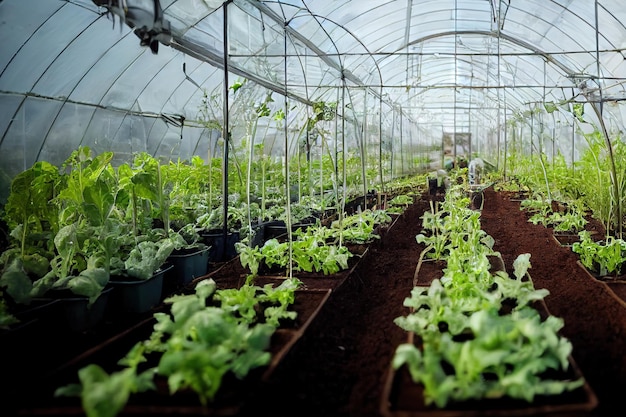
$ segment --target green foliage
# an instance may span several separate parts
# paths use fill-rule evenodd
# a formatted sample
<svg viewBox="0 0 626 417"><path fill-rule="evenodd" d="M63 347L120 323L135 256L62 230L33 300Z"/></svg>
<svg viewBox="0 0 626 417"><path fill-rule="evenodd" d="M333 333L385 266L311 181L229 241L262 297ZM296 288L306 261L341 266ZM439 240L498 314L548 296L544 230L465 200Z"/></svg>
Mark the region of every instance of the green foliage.
<svg viewBox="0 0 626 417"><path fill-rule="evenodd" d="M387 212L391 214L392 213L403 213L406 208L410 205L414 203L414 199L411 195L404 194L397 195L387 202L388 206Z"/></svg>
<svg viewBox="0 0 626 417"><path fill-rule="evenodd" d="M4 208L3 218L11 231L19 227L20 233L11 232L13 236L20 241L23 255L27 245L37 245L37 241L45 241L45 237L52 235L58 230L58 207L52 202L58 191L61 178L58 168L45 161L39 161L12 179L10 194Z"/></svg>
<svg viewBox="0 0 626 417"><path fill-rule="evenodd" d="M462 185L455 185L448 190L446 197L440 208L431 202L431 210L424 213L422 220L423 229L416 237L417 242L426 246L422 254L427 258L439 260L448 259L453 250L465 250L472 251L477 250L486 245L491 249L490 237L481 229L479 220L480 212L468 209L469 199L462 191Z"/></svg>
<svg viewBox="0 0 626 417"><path fill-rule="evenodd" d="M422 385L426 404L442 408L452 403L478 399L510 397L531 402L539 395L555 395L578 388L583 384L584 380L550 379L547 371L565 372L569 365L568 358L572 350L571 342L557 334L563 326L563 320L550 315L544 321L532 305L549 295L546 289L536 290L527 275L530 264L530 254L521 254L513 263L514 277L510 277L505 270L493 271L489 257L500 256L493 251L493 239L480 229L479 213L466 214L465 200L453 186L447 194L440 213L433 211L424 218L424 227L443 240L447 264L440 279L436 279L427 287L415 286L403 304L409 308L409 315L397 317L394 321L399 327L415 335L416 341L398 346L391 364L396 369L406 365L413 381ZM433 238L421 255L443 253ZM428 242L427 236L419 235L418 241Z"/></svg>
<svg viewBox="0 0 626 417"><path fill-rule="evenodd" d="M66 289L95 301L108 282L111 271L138 277L150 276L163 264L173 247L179 248L185 244L177 233L169 239L167 225L162 236L152 233L154 216L162 219L167 224L167 198L169 186L164 184L159 162L145 153L138 154L132 167L123 163L116 171L111 165L113 153L107 152L94 157L88 147L79 147L58 169L45 162L38 162L15 178L6 213L6 222L12 225L12 246L0 256L1 267L0 286L16 303L28 303L54 289ZM159 247L151 252L147 250L149 246ZM132 228L125 222L132 218ZM15 250L18 243L21 250Z"/></svg>
<svg viewBox="0 0 626 417"><path fill-rule="evenodd" d="M236 242L236 249L240 255L241 264L250 270L252 276L257 276L261 264L270 267L286 268L292 262L293 270L309 272L322 272L327 275L336 273L348 268L348 261L353 255L342 242L359 243L367 243L380 237L375 231L376 226L390 222L392 218L383 210L366 210L360 213L344 217L342 223L338 220L332 223L331 227L326 227L316 224L301 228L293 232L290 255L290 242L280 242L275 238L267 240L262 247L252 247L242 242Z"/></svg>
<svg viewBox="0 0 626 417"><path fill-rule="evenodd" d="M83 220L94 226L101 226L110 215L114 205L114 201L117 185L114 171L110 163L113 156L113 152L106 152L94 157L88 147L80 147L62 164L61 170L67 174L62 177L63 184L56 199L60 208L59 219L61 225L66 225Z"/></svg>
<svg viewBox="0 0 626 417"><path fill-rule="evenodd" d="M143 392L156 389L153 380L156 369L152 368L142 372L137 371L139 364L145 362L144 353L144 347L138 342L128 353L124 359L120 360L120 364L125 364L129 366L108 375L98 364L90 364L79 370L78 376L81 384L73 384L59 388L55 392L55 396L70 396L81 397L83 409L88 417L113 417L121 412L132 394Z"/></svg>
<svg viewBox="0 0 626 417"><path fill-rule="evenodd" d="M126 274L130 277L142 280L146 280L153 276L156 271L164 264L173 251L185 245L184 240L165 238L157 241L143 241L138 243L130 252L127 259L124 261ZM183 238L177 234L173 234L172 237Z"/></svg>
<svg viewBox="0 0 626 417"><path fill-rule="evenodd" d="M259 287L247 283L239 289L218 289L214 280L208 279L198 283L193 294L172 296L164 301L171 306L169 313L155 313L156 323L150 336L137 344L119 362L121 368L109 374L97 365L91 364L79 370L79 383L57 388L55 396L81 396L84 412L90 417L113 417L122 411L132 394L155 389L154 377L166 377L171 395L189 388L196 393L201 404L206 405L213 401L221 386L224 375L231 373L240 379L245 378L251 370L267 365L272 357L268 350L272 337L281 320L294 320L297 313L288 310L295 300L295 292L302 283L296 279L288 279L276 288L269 285ZM146 357L158 357L158 364L139 372L139 366L147 361Z"/></svg>
<svg viewBox="0 0 626 417"><path fill-rule="evenodd" d="M587 223L584 208L579 207L579 201L565 206L565 212L557 211L553 211L553 202L544 199L539 195L536 194L530 198L522 200L520 204L520 210L525 210L531 214L528 221L534 224L540 224L546 227L552 227L555 232L564 232L577 233L583 230Z"/></svg>
<svg viewBox="0 0 626 417"><path fill-rule="evenodd" d="M3 268L0 284L17 303L29 303L33 298L41 296L51 289L69 289L76 294L89 297L90 302L94 302L109 281L109 256L112 249L110 236L117 186L115 173L110 164L112 153L104 153L94 158L88 148L82 147L72 153L59 170L44 162L37 162L32 167L16 177L15 186L9 199L12 204L21 198L20 204L30 208L31 213L9 207L7 224L16 224L11 235L22 242L20 255L10 249L2 255ZM50 243L44 247L26 237L34 231L38 231L34 236L41 240L45 235ZM46 228L42 227L44 222L32 223L31 219L36 215L45 220Z"/></svg>
<svg viewBox="0 0 626 417"><path fill-rule="evenodd" d="M293 269L297 271L314 272L322 272L327 275L336 273L342 270L348 269L348 261L353 255L346 247L327 243L326 238L318 233L308 233L297 235L297 239L291 242L292 249L291 258L289 252L289 242L280 242L275 238L267 240L261 248L251 248L242 243L236 243L236 248L243 257L239 259L244 267L248 267L253 275L257 273L261 264L273 267L286 268L290 263L290 259L293 263Z"/></svg>
<svg viewBox="0 0 626 417"><path fill-rule="evenodd" d="M395 323L407 331L414 332L424 348L419 349L413 344L403 344L398 347L392 363L396 369L406 364L414 381L424 384L426 403L444 407L454 401L464 401L472 399L511 397L532 402L536 395L553 395L582 386L582 381L544 379L543 373L548 370L567 370L568 358L572 348L570 342L556 334L563 326L562 320L550 315L544 322L530 303L542 299L548 294L547 290L535 290L531 282L523 277L530 266L528 253L519 256L514 265L516 278L512 279L503 270L491 275L488 262L481 262L482 268L468 268L469 262L461 269L449 267L442 278L434 281L429 287L415 287L403 305L412 309L408 316L396 318ZM513 309L507 314L509 300L514 300ZM443 368L445 362L450 369Z"/></svg>
<svg viewBox="0 0 626 417"><path fill-rule="evenodd" d="M385 210L370 210L368 209L352 215L346 216L341 220L335 220L331 225L331 229L335 232L334 235L339 236L346 242L360 244L368 243L381 237L376 231L376 227L380 225L391 223L391 218Z"/></svg>
<svg viewBox="0 0 626 417"><path fill-rule="evenodd" d="M551 162L542 154L541 159L534 155L530 156L514 153L510 155L512 174L522 186L531 190L536 194L547 195L549 200L553 199L567 203L576 203L583 212L589 210L592 216L602 222L608 233L618 237L622 220L618 218L618 213L623 212L624 196L626 189L626 147L620 134L611 138L611 149L608 148L607 141L601 131L597 129L590 133L582 133L587 145L573 165L568 165L560 152L556 154ZM615 163L615 171L612 170Z"/></svg>
<svg viewBox="0 0 626 417"><path fill-rule="evenodd" d="M4 299L0 291L0 329L5 329L9 328L13 324L19 323L19 319L18 319L10 312L5 300Z"/></svg>
<svg viewBox="0 0 626 417"><path fill-rule="evenodd" d="M318 122L323 121L330 121L334 119L336 115L337 109L337 103L335 102L328 103L323 101L313 103L313 116L310 117L308 121L308 129L312 130Z"/></svg>
<svg viewBox="0 0 626 417"><path fill-rule="evenodd" d="M565 232L576 233L584 229L584 228L587 223L587 221L584 216L580 211L575 210L562 214L557 212L553 213L548 219L548 224L553 226L555 232Z"/></svg>
<svg viewBox="0 0 626 417"><path fill-rule="evenodd" d="M612 236L607 236L603 241L594 241L589 231L582 231L578 233L580 240L572 245L572 251L579 255L580 262L589 270L599 276L619 275L623 272L622 269L626 261L626 241Z"/></svg>
<svg viewBox="0 0 626 417"><path fill-rule="evenodd" d="M571 345L554 335L562 326L562 321L552 316L542 323L537 312L532 309L526 309L502 316L492 309L471 312L464 329L469 340L464 342L457 342L453 334L446 332L439 334L438 330L423 333L424 350L420 351L413 344L403 344L398 347L392 363L397 368L406 363L413 379L424 385L427 404L433 404L442 409L452 401L464 401L473 399L506 397L523 399L531 403L537 395L556 395L581 387L583 380L565 381L545 379L540 376L543 371L568 367L567 358L571 350ZM455 371L451 374L443 366L445 362Z"/></svg>

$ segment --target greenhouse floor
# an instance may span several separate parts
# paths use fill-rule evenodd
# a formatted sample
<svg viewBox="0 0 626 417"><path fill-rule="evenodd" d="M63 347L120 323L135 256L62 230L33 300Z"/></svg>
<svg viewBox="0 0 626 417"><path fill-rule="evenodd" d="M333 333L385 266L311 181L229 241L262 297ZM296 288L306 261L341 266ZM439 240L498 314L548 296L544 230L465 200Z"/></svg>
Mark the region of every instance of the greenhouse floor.
<svg viewBox="0 0 626 417"><path fill-rule="evenodd" d="M268 374L249 383L226 385L228 399L235 399L236 407L218 405L198 413L198 408L172 408L170 404L150 403L150 408L133 408L133 399L122 415L178 415L251 416L266 415L276 417L310 416L315 417L410 417L419 415L432 417L477 416L487 413L457 411L406 413L392 411L386 390L391 372L390 365L396 347L407 340L407 333L392 322L395 318L407 314L402 301L410 294L422 246L416 243L415 237L421 230L421 215L430 207L427 199L420 199L393 222L391 227L380 230L382 238L371 245L351 272L334 277L308 277L306 291L329 292L292 344ZM573 343L573 359L597 397L597 407L589 412L591 401L581 389L579 399L565 394L552 409L550 404L533 408L526 404L520 406L508 404L503 412L489 415L503 416L562 416L612 417L624 415L621 404L626 383L626 306L608 291L608 287L587 274L577 263L577 258L570 248L559 245L551 230L528 222L526 213L519 209L520 203L501 193L487 189L480 224L496 241L494 249L501 253L506 267L510 272L514 259L521 253L531 253L530 275L537 288L547 288L551 293L544 301L550 313L564 319L565 326L561 333ZM80 414L80 408L75 401L70 409L50 398L50 387L40 392L31 384L31 391L23 393L27 399L14 398L18 415L57 415ZM241 280L245 273L236 259L211 274L218 284ZM601 226L591 221L586 228L602 233ZM193 396L182 396L183 400L194 402ZM113 356L107 354L105 361L112 361ZM566 408L571 401L574 408Z"/></svg>
<svg viewBox="0 0 626 417"><path fill-rule="evenodd" d="M421 215L428 205L423 199L408 209L378 243L373 244L353 275L331 297L302 339L284 360L271 379L243 411L249 415L258 414L261 409L274 416L379 416L386 405L383 392L394 350L398 344L405 342L406 334L393 323L393 318L406 314L402 302L411 289L417 261L422 248L415 244L415 236L421 229ZM511 200L507 195L487 189L480 224L496 240L495 249L500 252L509 271L516 256L527 252L531 254L531 276L537 288L545 288L551 291L545 302L551 314L564 318L565 326L562 332L573 344L573 357L598 399L598 407L588 415L605 417L623 415L623 401L626 382L626 308L607 292L606 287L593 279L576 264L577 256L567 247L561 247L553 237L551 229L529 223L518 202ZM511 410L501 415L534 415ZM588 229L601 228L593 221L588 224ZM563 415L575 415L575 409ZM544 409L546 415L551 415L549 409Z"/></svg>

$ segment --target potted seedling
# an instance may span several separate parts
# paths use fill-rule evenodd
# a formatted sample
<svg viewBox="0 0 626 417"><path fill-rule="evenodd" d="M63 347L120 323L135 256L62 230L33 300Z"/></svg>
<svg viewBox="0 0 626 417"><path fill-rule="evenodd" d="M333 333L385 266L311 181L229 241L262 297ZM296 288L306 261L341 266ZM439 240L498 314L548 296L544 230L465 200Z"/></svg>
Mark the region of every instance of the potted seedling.
<svg viewBox="0 0 626 417"><path fill-rule="evenodd" d="M88 147L80 147L65 161L57 178L45 163L38 163L17 178L14 193L19 193L18 188L32 187L33 191L23 195L28 201L20 219L14 217L9 221L17 224L14 235L20 240L21 248L20 256L12 259L10 255L6 255L4 272L1 280L6 290L17 302L28 303L34 299L61 298L66 321L72 330L81 330L94 324L100 319L106 300L107 288L111 255L115 250L116 225L113 213L117 185L114 171L110 164L112 153L105 153L93 158ZM49 206L49 213L41 217L50 226L46 228L49 244L45 246L28 244L29 234L25 230L45 230L34 220L34 213L28 214L26 210L42 210ZM13 208L8 211L9 216L21 212ZM33 172L37 173L36 178L28 180Z"/></svg>

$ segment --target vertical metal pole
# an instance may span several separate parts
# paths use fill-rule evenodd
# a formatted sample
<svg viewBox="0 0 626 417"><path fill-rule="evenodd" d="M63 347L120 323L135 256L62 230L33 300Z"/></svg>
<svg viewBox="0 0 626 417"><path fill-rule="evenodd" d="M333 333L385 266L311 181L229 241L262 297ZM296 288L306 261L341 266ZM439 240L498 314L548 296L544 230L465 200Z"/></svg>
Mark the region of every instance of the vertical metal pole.
<svg viewBox="0 0 626 417"><path fill-rule="evenodd" d="M503 92L504 98L504 124L503 122L504 128L504 148L503 171L503 176L506 181L507 175L507 167L508 145L508 136L507 119L506 92L505 88Z"/></svg>
<svg viewBox="0 0 626 417"><path fill-rule="evenodd" d="M368 95L366 89L364 89L363 110L363 127L361 137L361 173L363 180L363 189L364 209L368 209L367 193L368 195L368 185L366 173L366 164L368 163L367 152L367 140L368 126L367 99ZM356 120L356 114L355 117Z"/></svg>
<svg viewBox="0 0 626 417"><path fill-rule="evenodd" d="M600 96L599 105L599 110L600 116L603 116L603 92L602 87L600 84L600 79L601 75L600 70L599 40L599 32L598 9L598 0L595 0L594 4L595 26L595 30L596 62L596 67L597 75L596 82L598 86L599 98Z"/></svg>
<svg viewBox="0 0 626 417"><path fill-rule="evenodd" d="M383 170L383 159L382 136L382 106L383 102L382 95L382 86L381 89L381 93L379 96L379 118L378 122L379 128L379 165L378 165L381 188L382 192L385 192L385 186Z"/></svg>
<svg viewBox="0 0 626 417"><path fill-rule="evenodd" d="M453 148L452 152L453 164L452 162L453 167L457 168L457 102L458 84L457 86L458 78L458 42L459 38L458 31L458 4L456 0L455 1L454 21L455 27L454 50L454 57L455 61L454 70L454 81L453 92L454 96L453 123Z"/></svg>
<svg viewBox="0 0 626 417"><path fill-rule="evenodd" d="M228 38L228 6L232 1L226 1L223 4L223 63L224 70L223 91L223 118L224 120L223 129L224 144L223 155L223 243L220 254L218 252L218 259L224 260L226 254L226 250L228 238L228 197L229 193L228 180L229 146L230 142L229 117L229 80L228 76L229 68L228 57L229 53Z"/></svg>
<svg viewBox="0 0 626 417"><path fill-rule="evenodd" d="M293 243L291 215L291 198L290 175L289 153L288 126L288 114L289 110L288 101L288 88L287 84L288 78L287 73L288 69L287 60L288 55L287 46L287 28L288 22L285 22L285 28L283 29L284 53L284 100L284 104L285 122L283 123L284 133L285 165L285 176L286 210L286 217L285 222L287 230L289 260L288 269L288 277L293 279Z"/></svg>
<svg viewBox="0 0 626 417"><path fill-rule="evenodd" d="M339 246L343 246L343 223L345 207L347 196L347 182L346 159L346 143L345 138L346 110L346 80L342 70L342 91L341 101L342 117L341 123L342 163L342 182L343 186L341 202L341 212L339 213L340 235L339 242Z"/></svg>
<svg viewBox="0 0 626 417"><path fill-rule="evenodd" d="M575 123L571 123L571 158L572 174L576 173L575 172L575 163L574 165L575 159Z"/></svg>
<svg viewBox="0 0 626 417"><path fill-rule="evenodd" d="M406 151L403 147L403 134L402 130L403 112L402 108L400 105L399 114L399 138L400 142L401 158L401 170L400 177L401 177L405 176L404 157ZM394 122L393 126L395 126L395 119Z"/></svg>

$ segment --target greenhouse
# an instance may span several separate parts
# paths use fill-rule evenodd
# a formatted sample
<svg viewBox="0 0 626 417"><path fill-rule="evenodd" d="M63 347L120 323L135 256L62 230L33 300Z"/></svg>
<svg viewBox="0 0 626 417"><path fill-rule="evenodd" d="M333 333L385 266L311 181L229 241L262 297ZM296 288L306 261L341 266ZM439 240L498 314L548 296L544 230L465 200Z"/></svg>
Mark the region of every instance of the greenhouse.
<svg viewBox="0 0 626 417"><path fill-rule="evenodd" d="M626 359L626 6L615 0L0 0L0 253L0 341L6 400L2 415L171 416L451 417L472 416L614 417L625 414Z"/></svg>

